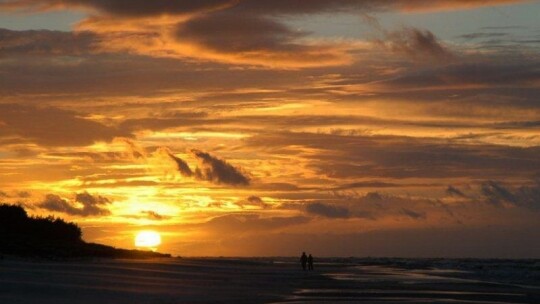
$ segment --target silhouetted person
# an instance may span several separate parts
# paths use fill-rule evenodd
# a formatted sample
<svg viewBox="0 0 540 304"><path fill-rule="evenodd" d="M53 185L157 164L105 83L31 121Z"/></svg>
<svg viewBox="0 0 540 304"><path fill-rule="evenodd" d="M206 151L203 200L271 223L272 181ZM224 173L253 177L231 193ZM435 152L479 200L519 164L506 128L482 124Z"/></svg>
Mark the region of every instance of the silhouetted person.
<svg viewBox="0 0 540 304"><path fill-rule="evenodd" d="M313 257L310 253L307 259L308 265L308 269L310 270L314 270L313 261Z"/></svg>
<svg viewBox="0 0 540 304"><path fill-rule="evenodd" d="M306 269L308 257L306 256L305 252L303 252L301 257L300 259L302 267L302 268L305 272Z"/></svg>

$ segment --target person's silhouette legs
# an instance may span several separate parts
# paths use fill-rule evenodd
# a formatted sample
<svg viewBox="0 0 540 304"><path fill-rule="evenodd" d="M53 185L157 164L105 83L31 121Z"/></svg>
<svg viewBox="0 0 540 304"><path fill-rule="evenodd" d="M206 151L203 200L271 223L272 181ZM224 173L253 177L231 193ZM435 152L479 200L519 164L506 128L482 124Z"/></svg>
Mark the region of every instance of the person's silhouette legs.
<svg viewBox="0 0 540 304"><path fill-rule="evenodd" d="M303 252L300 259L302 268L305 271L306 270L307 262L308 259L305 253L306 252Z"/></svg>

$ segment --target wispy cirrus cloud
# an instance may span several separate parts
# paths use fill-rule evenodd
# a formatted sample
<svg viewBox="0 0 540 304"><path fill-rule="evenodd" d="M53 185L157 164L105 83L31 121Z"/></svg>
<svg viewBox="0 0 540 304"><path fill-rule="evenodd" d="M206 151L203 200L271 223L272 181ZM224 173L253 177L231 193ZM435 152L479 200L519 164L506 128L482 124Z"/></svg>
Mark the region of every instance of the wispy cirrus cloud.
<svg viewBox="0 0 540 304"><path fill-rule="evenodd" d="M76 56L87 55L98 52L94 45L99 39L97 36L89 32L66 32L45 30L15 31L4 29L0 29L0 57L25 56Z"/></svg>
<svg viewBox="0 0 540 304"><path fill-rule="evenodd" d="M100 33L99 43L95 44L102 52L129 52L157 57L190 58L235 64L246 64L280 68L295 68L329 66L349 64L353 61L351 53L359 49L355 43L340 41L325 41L321 39L314 39L305 32L294 30L276 17L283 15L293 16L298 15L337 12L353 12L362 13L389 10L427 10L467 8L481 6L514 3L520 1L429 1L416 1L310 1L308 5L304 2L292 1L212 0L195 2L187 1L108 1L80 0L76 1L62 0L36 1L30 0L15 0L2 2L3 8L12 8L42 10L60 8L88 8L95 14L80 24L78 29ZM449 58L450 54L437 40L431 32L412 29L406 29L402 31L390 33L382 44L395 51L416 54L418 58L423 54L436 58ZM140 21L129 20L163 15L172 16L169 20L159 26L144 22L139 27Z"/></svg>
<svg viewBox="0 0 540 304"><path fill-rule="evenodd" d="M52 10L82 11L86 15L70 32L0 30L0 184L7 202L24 201L39 216L53 211L84 218L85 231L96 231L98 225L110 225L116 231L132 229L125 223L151 224L181 241L194 254L254 253L265 245L247 250L266 237L282 248L292 248L291 240L317 239L310 231L332 234L317 248L324 250L337 239L344 243L365 238L368 230L381 237L384 231L424 231L427 243L438 235L425 232L433 229L471 231L476 227L515 227L517 231L529 231L538 224L536 185L523 182L538 174L540 163L538 125L538 58L531 29L472 29L458 34L458 27L438 32L424 13L521 3L526 1L292 0L182 1L16 0L0 2L1 7L40 13ZM415 12L425 29L404 25L396 29L382 27L374 18L369 29L361 20L385 11L384 23L404 12ZM451 26L461 13L445 12L442 23ZM102 231L88 239L111 241L109 231ZM32 190L32 198L15 195L21 187ZM499 10L483 9L476 12L493 18ZM200 233L206 234L209 248L201 244ZM478 34L490 30L509 35ZM80 193L68 197L58 193Z"/></svg>
<svg viewBox="0 0 540 304"><path fill-rule="evenodd" d="M47 107L26 106L15 104L0 104L0 121L3 125L0 129L0 137L16 137L19 142L31 142L46 146L76 146L89 145L97 141L110 141L117 136L123 135L117 129L80 117L75 112L63 110L57 108Z"/></svg>
<svg viewBox="0 0 540 304"><path fill-rule="evenodd" d="M383 38L375 40L376 43L396 54L411 58L416 61L427 61L425 60L438 61L447 64L456 59L456 55L446 46L441 43L438 39L431 31L408 27L403 28L403 29L395 31L385 31Z"/></svg>
<svg viewBox="0 0 540 304"><path fill-rule="evenodd" d="M527 2L522 0L436 0L427 2L420 0L386 0L382 1L372 0L318 0L307 2L299 0L292 1L288 0L269 1L251 0L206 0L194 2L187 0L159 0L150 2L142 0L132 1L114 0L110 1L92 0L4 0L0 5L6 8L24 8L47 9L70 7L83 7L92 8L112 14L132 16L160 15L165 13L172 14L182 14L232 8L240 8L256 14L299 14L351 9L372 10L386 10L390 9L415 10L456 9Z"/></svg>
<svg viewBox="0 0 540 304"><path fill-rule="evenodd" d="M360 176L395 178L430 177L434 178L451 177L481 177L487 175L501 177L507 177L514 172L519 176L533 176L537 171L532 164L540 162L540 158L536 156L539 147L513 147L493 145L471 145L431 139L413 139L408 137L355 135L292 133L286 132L279 134L254 136L247 141L248 145L255 147L267 147L276 153L291 154L299 152L283 150L283 147L293 146L316 149L322 152L308 156L307 162L319 173L332 178L340 178Z"/></svg>

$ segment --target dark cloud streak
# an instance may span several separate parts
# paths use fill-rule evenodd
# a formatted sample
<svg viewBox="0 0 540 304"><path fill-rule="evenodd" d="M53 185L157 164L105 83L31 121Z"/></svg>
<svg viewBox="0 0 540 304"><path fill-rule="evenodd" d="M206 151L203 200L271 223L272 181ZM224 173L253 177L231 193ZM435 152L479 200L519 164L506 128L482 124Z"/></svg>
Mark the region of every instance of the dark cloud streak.
<svg viewBox="0 0 540 304"><path fill-rule="evenodd" d="M244 174L241 170L233 166L224 160L220 159L200 150L193 149L189 152L197 159L199 163L195 170L191 170L187 162L167 151L168 156L176 163L178 172L185 177L194 177L199 180L209 181L216 184L220 184L236 186L246 186L250 185L250 178Z"/></svg>
<svg viewBox="0 0 540 304"><path fill-rule="evenodd" d="M532 210L540 211L540 182L533 186L522 186L516 189L513 189L506 186L499 182L493 181L487 181L481 185L481 193L485 198L487 203L500 207L507 206L507 205L511 206L524 208Z"/></svg>
<svg viewBox="0 0 540 304"><path fill-rule="evenodd" d="M50 194L46 195L45 200L38 204L38 207L50 211L64 213L70 215L86 217L93 216L105 216L111 214L109 210L103 207L112 203L110 200L101 196L94 196L86 192L76 194L75 202L79 203L83 206L81 207L55 194Z"/></svg>
<svg viewBox="0 0 540 304"><path fill-rule="evenodd" d="M329 218L349 218L351 215L350 210L344 207L336 206L320 203L311 203L306 206L306 211L310 214L318 215Z"/></svg>
<svg viewBox="0 0 540 304"><path fill-rule="evenodd" d="M180 158L169 152L168 153L169 157L176 163L177 167L177 169L181 175L186 177L190 177L194 174L193 173L189 166L185 161Z"/></svg>
<svg viewBox="0 0 540 304"><path fill-rule="evenodd" d="M191 153L199 160L199 165L195 172L196 178L214 182L218 184L224 184L236 186L246 186L250 184L250 179L245 175L241 171L225 161L215 157L205 152L198 150L192 150Z"/></svg>
<svg viewBox="0 0 540 304"><path fill-rule="evenodd" d="M382 46L397 54L411 58L415 60L424 62L428 59L442 62L446 64L449 62L454 60L456 56L445 46L444 46L431 31L408 27L406 27L401 30L396 31L384 32L384 38L375 40L377 44Z"/></svg>
<svg viewBox="0 0 540 304"><path fill-rule="evenodd" d="M180 14L199 13L230 8L255 14L311 14L340 11L352 11L413 10L428 10L462 8L526 2L523 0L433 0L428 2L421 0L312 0L308 1L300 0L200 0L196 1L188 0L156 0L150 1L140 0L8 0L0 4L4 9L14 9L33 8L38 10L54 8L71 7L87 7L96 9L105 13L121 16L141 17L168 14Z"/></svg>

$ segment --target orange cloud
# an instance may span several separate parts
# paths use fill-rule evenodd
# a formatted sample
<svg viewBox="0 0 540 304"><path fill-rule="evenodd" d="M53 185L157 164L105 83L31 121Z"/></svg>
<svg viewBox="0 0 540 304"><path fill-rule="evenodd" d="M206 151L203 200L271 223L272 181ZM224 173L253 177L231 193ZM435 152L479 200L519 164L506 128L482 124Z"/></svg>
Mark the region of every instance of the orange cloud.
<svg viewBox="0 0 540 304"><path fill-rule="evenodd" d="M434 0L430 1L418 0L315 0L308 1L298 0L208 0L193 1L187 0L156 0L152 1L140 0L127 1L121 0L102 1L98 0L7 0L0 4L3 9L21 9L40 10L74 8L81 8L92 9L100 13L121 16L128 16L141 17L145 16L174 15L201 13L229 9L238 9L257 14L294 14L315 13L346 10L361 10L365 11L376 10L394 10L415 11L461 9L473 8L478 7L528 2L531 0Z"/></svg>
<svg viewBox="0 0 540 304"><path fill-rule="evenodd" d="M411 1L395 0L379 1L327 0L301 1L207 0L194 2L183 0L136 1L60 0L37 1L33 0L13 0L0 4L5 8L20 8L39 10L61 8L90 8L94 15L80 23L76 29L100 34L100 50L110 52L125 52L156 57L177 58L188 58L233 64L254 65L276 68L299 68L332 66L349 64L354 61L350 54L358 48L352 43L313 39L308 33L296 31L274 18L277 15L292 15L355 11L359 13L383 10L398 10L413 11L465 8L523 2L517 0L427 1ZM404 50L412 48L440 57L445 54L444 50L429 32L408 31L407 39L400 39L406 43L412 42L414 45L393 42L391 48Z"/></svg>
<svg viewBox="0 0 540 304"><path fill-rule="evenodd" d="M252 17L247 15L239 16L232 14L209 14L191 18L163 17L156 21L150 18L136 19L117 19L106 17L92 17L85 20L76 27L77 31L96 33L100 38L95 44L100 52L124 52L155 57L183 59L192 59L233 64L254 65L276 68L303 68L341 65L351 63L353 59L349 52L356 47L352 43L316 40L308 38L307 33L294 31L285 25L269 18Z"/></svg>

